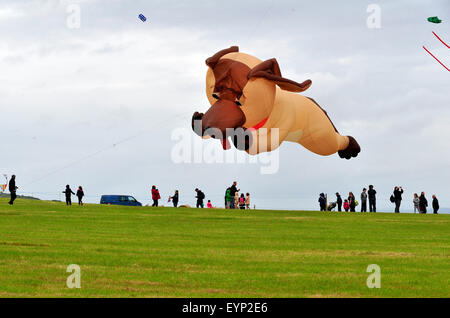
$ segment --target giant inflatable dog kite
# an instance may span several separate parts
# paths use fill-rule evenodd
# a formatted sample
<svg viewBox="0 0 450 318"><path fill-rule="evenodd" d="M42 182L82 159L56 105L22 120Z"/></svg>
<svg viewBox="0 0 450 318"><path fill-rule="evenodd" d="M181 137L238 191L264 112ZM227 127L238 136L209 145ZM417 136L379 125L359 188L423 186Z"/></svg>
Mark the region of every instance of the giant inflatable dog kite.
<svg viewBox="0 0 450 318"><path fill-rule="evenodd" d="M192 125L195 132L203 137L212 129L219 132L208 135L222 140L224 150L229 148L226 134L227 130L241 128L246 134L245 143L239 143L236 138L231 138L238 149L245 150L251 154L274 150L284 141L297 142L316 154L327 156L337 152L341 158L349 159L357 156L361 148L353 137L340 135L324 110L312 99L295 93L306 91L312 84L311 80L307 80L302 83L298 83L282 77L279 66L275 58L264 62L252 56L240 52L238 47L234 46L228 49L222 50L206 60L208 67L206 79L206 88L207 96L211 106L205 114L196 112L192 119ZM272 132L276 127L277 135ZM273 143L274 135L277 140Z"/></svg>

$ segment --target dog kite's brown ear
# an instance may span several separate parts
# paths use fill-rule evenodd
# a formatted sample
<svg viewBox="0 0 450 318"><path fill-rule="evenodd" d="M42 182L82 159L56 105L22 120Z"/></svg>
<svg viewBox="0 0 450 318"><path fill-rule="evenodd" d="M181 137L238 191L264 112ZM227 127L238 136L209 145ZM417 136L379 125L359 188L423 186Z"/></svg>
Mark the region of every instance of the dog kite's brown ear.
<svg viewBox="0 0 450 318"><path fill-rule="evenodd" d="M261 63L256 66L250 71L248 75L248 79L258 77L265 78L273 82L278 85L281 89L293 92L301 92L307 90L311 86L312 82L311 80L307 80L302 83L298 83L296 82L282 77L280 69L277 61L274 57L273 59L267 60Z"/></svg>
<svg viewBox="0 0 450 318"><path fill-rule="evenodd" d="M233 46L229 48L222 50L218 52L214 55L210 57L206 60L206 64L213 69L218 62L221 57L229 53L235 52L239 52L239 47L237 46Z"/></svg>

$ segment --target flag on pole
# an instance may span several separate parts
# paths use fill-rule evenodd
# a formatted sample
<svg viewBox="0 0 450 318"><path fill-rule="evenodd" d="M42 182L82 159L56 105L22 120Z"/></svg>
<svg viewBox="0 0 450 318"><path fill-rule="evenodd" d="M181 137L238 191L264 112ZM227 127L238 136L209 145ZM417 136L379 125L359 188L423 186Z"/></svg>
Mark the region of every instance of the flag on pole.
<svg viewBox="0 0 450 318"><path fill-rule="evenodd" d="M0 188L1 192L4 192L6 189L8 185L8 176L5 174L3 174L4 178L5 176L6 184L0 184Z"/></svg>

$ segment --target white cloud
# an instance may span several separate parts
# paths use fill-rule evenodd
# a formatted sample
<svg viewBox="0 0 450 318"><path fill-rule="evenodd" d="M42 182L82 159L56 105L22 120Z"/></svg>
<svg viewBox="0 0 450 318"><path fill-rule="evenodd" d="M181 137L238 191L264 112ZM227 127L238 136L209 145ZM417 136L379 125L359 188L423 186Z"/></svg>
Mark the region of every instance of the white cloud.
<svg viewBox="0 0 450 318"><path fill-rule="evenodd" d="M19 10L12 8L5 7L5 8L0 7L0 21L3 20L9 20L21 17L23 16L23 13Z"/></svg>

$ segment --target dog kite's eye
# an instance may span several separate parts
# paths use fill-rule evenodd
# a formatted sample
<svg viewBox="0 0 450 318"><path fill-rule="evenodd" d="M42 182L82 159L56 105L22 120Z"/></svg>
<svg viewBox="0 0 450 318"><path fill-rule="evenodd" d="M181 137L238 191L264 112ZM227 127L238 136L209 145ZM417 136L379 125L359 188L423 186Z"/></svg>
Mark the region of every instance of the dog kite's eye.
<svg viewBox="0 0 450 318"><path fill-rule="evenodd" d="M242 105L238 99L236 99L235 102L237 106L242 106Z"/></svg>
<svg viewBox="0 0 450 318"><path fill-rule="evenodd" d="M213 93L212 96L213 98L218 99L219 99L219 93Z"/></svg>

